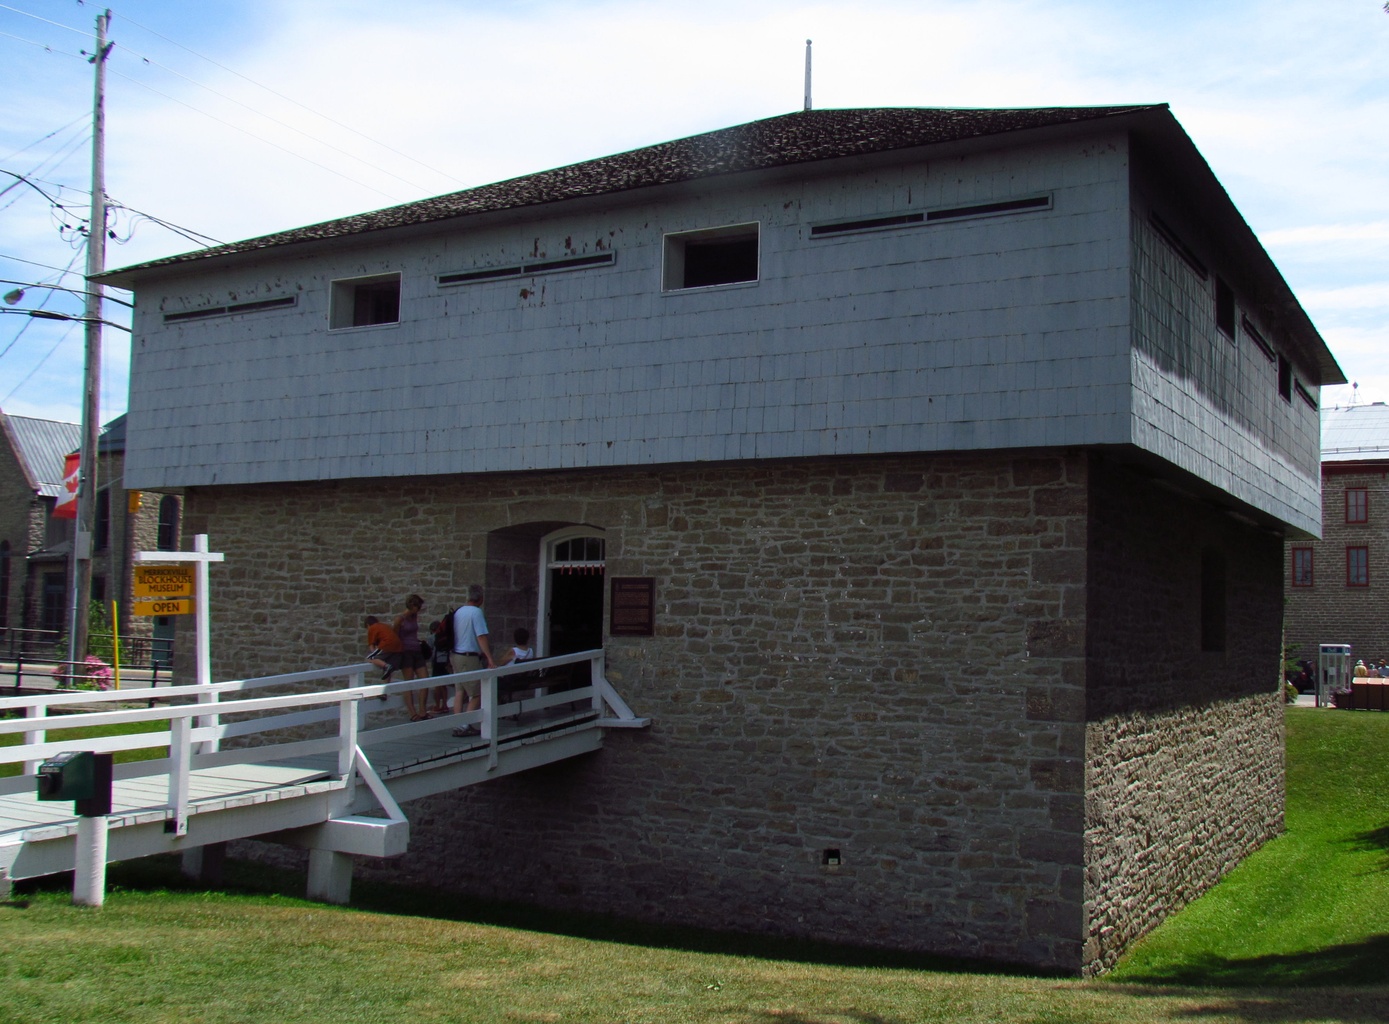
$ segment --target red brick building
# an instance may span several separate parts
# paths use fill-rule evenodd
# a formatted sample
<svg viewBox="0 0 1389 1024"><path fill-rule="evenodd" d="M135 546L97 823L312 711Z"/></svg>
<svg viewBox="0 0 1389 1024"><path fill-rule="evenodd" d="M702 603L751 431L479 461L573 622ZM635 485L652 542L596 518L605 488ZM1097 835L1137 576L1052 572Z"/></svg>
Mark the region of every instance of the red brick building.
<svg viewBox="0 0 1389 1024"><path fill-rule="evenodd" d="M1376 403L1323 409L1322 417L1322 538L1291 538L1286 545L1285 574L1286 588L1285 643L1297 648L1292 657L1315 662L1320 643L1351 644L1353 659L1389 659L1389 404Z"/></svg>

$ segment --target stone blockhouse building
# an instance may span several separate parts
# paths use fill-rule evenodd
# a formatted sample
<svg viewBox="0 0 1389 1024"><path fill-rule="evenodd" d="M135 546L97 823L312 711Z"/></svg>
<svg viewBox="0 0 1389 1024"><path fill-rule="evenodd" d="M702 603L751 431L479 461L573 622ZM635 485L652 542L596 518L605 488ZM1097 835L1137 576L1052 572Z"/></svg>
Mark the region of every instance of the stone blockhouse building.
<svg viewBox="0 0 1389 1024"><path fill-rule="evenodd" d="M80 425L0 413L5 444L0 445L0 621L6 654L49 646L65 628L70 578L69 560L72 547L73 520L53 517L53 508L63 491L65 456L80 443Z"/></svg>
<svg viewBox="0 0 1389 1024"><path fill-rule="evenodd" d="M1322 533L1320 538L1305 535L1290 537L1286 544L1285 569L1286 590L1285 642L1296 649L1292 658L1316 663L1320 644L1351 644L1353 659L1389 659L1389 473L1389 404L1377 403L1322 409Z"/></svg>
<svg viewBox="0 0 1389 1024"><path fill-rule="evenodd" d="M185 488L187 533L206 532L228 561L214 569L214 671L250 675L269 658L288 669L358 657L358 614L418 590L436 615L481 580L494 637L527 624L546 654L604 645L611 679L652 728L610 738L601 754L412 804L412 852L368 869L477 894L668 921L1096 971L1282 827L1283 765L1278 677L1284 535L1319 531L1317 389L1343 378L1325 344L1185 133L1164 106L1014 110L867 109L798 112L457 193L112 272L105 280L138 293L125 476L134 488ZM614 617L614 593L651 601L651 621Z"/></svg>

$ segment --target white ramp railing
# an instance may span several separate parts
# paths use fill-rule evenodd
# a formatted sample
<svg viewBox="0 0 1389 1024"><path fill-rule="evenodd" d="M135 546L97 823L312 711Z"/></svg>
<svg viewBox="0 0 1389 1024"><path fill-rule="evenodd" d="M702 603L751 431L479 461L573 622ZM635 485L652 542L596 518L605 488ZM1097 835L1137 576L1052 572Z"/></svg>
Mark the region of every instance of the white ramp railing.
<svg viewBox="0 0 1389 1024"><path fill-rule="evenodd" d="M361 749L370 738L397 738L475 723L486 746L489 767L497 766L501 717L586 702L602 727L642 727L650 721L636 717L606 680L601 649L497 668L387 684L366 684L366 673L376 669L359 664L211 684L111 691L79 691L0 698L0 713L20 716L0 720L0 736L20 735L18 744L0 747L0 764L21 764L21 775L0 780L0 795L33 791L39 763L67 750L114 752L166 747L166 756L118 765L116 779L168 775L167 831L186 836L190 805L190 780L194 770L232 764L257 764L335 753L335 775L349 791L360 777L390 816L400 813ZM395 707L381 704L378 698L445 684L458 687L473 679L481 682L482 702L479 710L427 721L363 728L370 716ZM543 683L562 674L555 670L584 662L590 663L590 685L548 693ZM523 701L499 702L499 680L540 671L548 675L525 685L535 693ZM147 723L150 729L87 738L54 740L48 734L59 729L136 726ZM326 684L332 688L263 694L267 690ZM240 741L223 750L223 739Z"/></svg>

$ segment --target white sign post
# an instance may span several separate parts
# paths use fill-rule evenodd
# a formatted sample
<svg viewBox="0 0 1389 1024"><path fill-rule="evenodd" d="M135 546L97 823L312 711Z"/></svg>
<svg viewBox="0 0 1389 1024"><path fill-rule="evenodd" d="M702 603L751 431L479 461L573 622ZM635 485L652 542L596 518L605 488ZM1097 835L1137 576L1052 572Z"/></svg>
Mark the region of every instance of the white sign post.
<svg viewBox="0 0 1389 1024"><path fill-rule="evenodd" d="M224 561L224 553L210 553L207 534L197 534L192 552L161 551L138 551L133 554L134 562L170 562L193 563L196 571L195 604L196 684L203 685L211 684L210 648L209 563ZM181 836L188 834L187 807L189 798L190 754L187 737L189 721L185 718L175 721L170 751L170 803L173 808L173 821L166 823L174 835ZM184 850L183 869L185 874L196 875L201 871L202 849ZM214 753L220 744L215 740L202 743L198 753ZM199 717L198 726L217 725L218 718L214 715ZM198 702L214 702L215 694L199 693Z"/></svg>
<svg viewBox="0 0 1389 1024"><path fill-rule="evenodd" d="M133 554L133 562L167 562L194 563L196 572L195 603L196 683L202 685L211 684L210 659L209 577L208 567L210 562L224 562L224 553L213 553L208 550L208 535L200 534L195 537L194 550L190 552L164 551L138 551Z"/></svg>

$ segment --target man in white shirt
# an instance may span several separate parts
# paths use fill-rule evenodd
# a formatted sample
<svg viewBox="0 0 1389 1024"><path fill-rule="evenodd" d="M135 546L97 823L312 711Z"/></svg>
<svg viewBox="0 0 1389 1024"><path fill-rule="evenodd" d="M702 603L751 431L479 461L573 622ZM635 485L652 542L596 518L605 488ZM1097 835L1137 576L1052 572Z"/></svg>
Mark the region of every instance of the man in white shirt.
<svg viewBox="0 0 1389 1024"><path fill-rule="evenodd" d="M481 608L484 598L484 589L478 584L469 585L467 602L456 610L454 617L454 632L455 642L450 665L455 673L495 667L491 653L487 624ZM480 708L480 681L471 681L463 684L463 690L469 696L466 710L471 711ZM463 713L462 691L454 699L454 713Z"/></svg>

